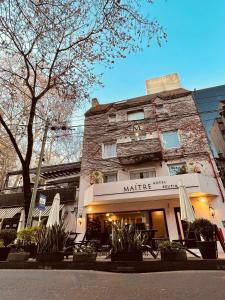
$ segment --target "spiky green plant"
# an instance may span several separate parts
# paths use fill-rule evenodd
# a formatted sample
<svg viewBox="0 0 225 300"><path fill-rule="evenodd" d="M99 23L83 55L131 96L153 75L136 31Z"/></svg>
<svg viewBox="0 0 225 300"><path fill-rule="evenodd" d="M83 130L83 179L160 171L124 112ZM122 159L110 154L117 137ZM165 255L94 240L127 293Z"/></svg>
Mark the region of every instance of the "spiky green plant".
<svg viewBox="0 0 225 300"><path fill-rule="evenodd" d="M140 251L143 243L143 237L141 233L136 231L134 226L132 225L125 225L122 219L121 222L116 222L112 224L112 248L113 252L133 252Z"/></svg>
<svg viewBox="0 0 225 300"><path fill-rule="evenodd" d="M38 232L38 241L37 245L38 245L37 253L40 254L49 254L61 251L63 251L68 235L67 231L66 233L63 223L58 225L56 224L51 227L43 228Z"/></svg>

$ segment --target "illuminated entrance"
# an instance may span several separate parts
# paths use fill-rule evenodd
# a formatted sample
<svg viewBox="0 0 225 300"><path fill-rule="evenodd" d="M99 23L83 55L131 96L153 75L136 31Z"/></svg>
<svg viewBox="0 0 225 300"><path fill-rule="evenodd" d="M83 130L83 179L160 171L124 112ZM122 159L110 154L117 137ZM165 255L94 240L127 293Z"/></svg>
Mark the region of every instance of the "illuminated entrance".
<svg viewBox="0 0 225 300"><path fill-rule="evenodd" d="M112 222L121 221L122 219L125 225L131 224L134 225L137 230L153 229L152 228L156 229L155 237L161 237L165 238L168 237L168 231L166 222L166 218L164 209L156 209L158 210L142 211L120 212L115 212L96 214L87 214L87 239L99 240L103 244L109 244L110 242L112 227Z"/></svg>

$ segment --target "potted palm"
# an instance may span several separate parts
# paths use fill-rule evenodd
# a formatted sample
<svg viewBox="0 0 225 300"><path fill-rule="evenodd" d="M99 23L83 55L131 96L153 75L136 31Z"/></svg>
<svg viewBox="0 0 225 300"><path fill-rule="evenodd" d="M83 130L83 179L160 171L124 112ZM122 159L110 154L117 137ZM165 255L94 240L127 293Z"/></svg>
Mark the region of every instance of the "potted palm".
<svg viewBox="0 0 225 300"><path fill-rule="evenodd" d="M45 262L49 262L62 261L64 258L64 254L63 250L65 246L66 240L68 236L68 234L65 230L63 224L58 225L56 224L51 227L43 228L39 229L37 241L38 239L37 248L37 258L36 256L37 261Z"/></svg>
<svg viewBox="0 0 225 300"><path fill-rule="evenodd" d="M75 247L73 255L73 261L78 262L92 262L96 261L97 253L95 247L90 243L89 243L85 245L82 245Z"/></svg>
<svg viewBox="0 0 225 300"><path fill-rule="evenodd" d="M159 246L161 256L161 260L166 261L182 261L187 260L187 256L186 251L180 243L165 241L166 242L162 242Z"/></svg>
<svg viewBox="0 0 225 300"><path fill-rule="evenodd" d="M209 220L201 218L202 219L197 219L191 224L191 228L195 233L195 234L199 236L204 240L198 241L197 240L197 245L199 249L203 259L215 259L218 257L217 248L217 244L214 235L214 227L212 223Z"/></svg>
<svg viewBox="0 0 225 300"><path fill-rule="evenodd" d="M0 232L0 238L1 242L0 251L0 261L2 261L6 260L11 249L11 246L10 246L14 241L16 238L16 230L12 229L2 229Z"/></svg>
<svg viewBox="0 0 225 300"><path fill-rule="evenodd" d="M120 222L115 222L112 226L112 242L111 261L142 261L143 257L142 258L142 253L143 237L141 233L136 231L134 226L132 225L124 225L123 220Z"/></svg>

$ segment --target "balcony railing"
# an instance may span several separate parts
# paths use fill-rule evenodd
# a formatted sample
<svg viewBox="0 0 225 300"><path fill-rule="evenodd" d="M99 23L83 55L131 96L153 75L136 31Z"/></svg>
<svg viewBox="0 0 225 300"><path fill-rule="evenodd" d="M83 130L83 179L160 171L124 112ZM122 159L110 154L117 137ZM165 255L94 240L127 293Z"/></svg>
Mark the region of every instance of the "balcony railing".
<svg viewBox="0 0 225 300"><path fill-rule="evenodd" d="M134 141L126 143L118 143L117 146L117 155L119 160L121 164L134 164L148 161L157 160L161 159L162 155L160 141L157 137L152 139L148 139L144 140Z"/></svg>

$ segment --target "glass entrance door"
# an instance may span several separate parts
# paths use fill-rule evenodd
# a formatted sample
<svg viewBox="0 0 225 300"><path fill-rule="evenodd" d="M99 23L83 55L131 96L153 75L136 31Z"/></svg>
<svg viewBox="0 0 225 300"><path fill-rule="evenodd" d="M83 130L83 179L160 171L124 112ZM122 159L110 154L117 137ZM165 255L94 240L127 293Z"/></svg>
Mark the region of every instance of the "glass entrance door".
<svg viewBox="0 0 225 300"><path fill-rule="evenodd" d="M161 238L165 238L169 236L168 234L168 230L166 220L165 210L163 209L158 209L156 210L151 210L150 213L150 224L151 228L153 228L157 230L155 233L155 237Z"/></svg>

